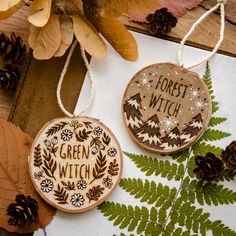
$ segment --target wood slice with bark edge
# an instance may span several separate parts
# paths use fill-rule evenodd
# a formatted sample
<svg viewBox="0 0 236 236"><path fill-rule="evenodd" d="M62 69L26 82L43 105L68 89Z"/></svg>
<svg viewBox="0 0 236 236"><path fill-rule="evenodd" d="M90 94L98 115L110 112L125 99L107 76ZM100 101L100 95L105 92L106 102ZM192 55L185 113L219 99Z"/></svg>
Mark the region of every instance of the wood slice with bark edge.
<svg viewBox="0 0 236 236"><path fill-rule="evenodd" d="M55 119L49 122L40 130L33 143L29 160L30 170L30 174L33 181L34 186L43 199L50 204L60 210L65 212L74 213L83 212L94 208L100 204L108 198L113 192L119 183L121 177L123 166L123 155L119 144L116 138L109 128L97 119L92 118L84 116L80 116L82 117L72 118L64 117ZM38 144L37 140L41 140L38 142L42 143L42 148L47 135L44 135L47 130L55 124L60 123L61 121L69 123L63 128L77 133L80 129L83 130L86 125L89 130L94 129L98 126L102 128L102 132L106 132L111 137L110 146L105 147L107 152L109 148L116 146L117 152L116 157L109 157L109 161L107 163L107 171L110 160L111 160L117 159L119 166L119 171L118 175L114 177L115 181L111 189L105 188L102 194L97 201L92 201L89 205L85 205L83 209L77 208L71 209L71 196L77 194L81 194L85 197L87 192L95 186L102 185L102 178L93 182L90 186L87 180L87 186L85 190L78 189L77 183L80 179L69 178L67 179L63 177L61 180L59 175L55 171L56 182L52 178L48 178L55 183L52 184L57 190L57 184L59 181L61 186L66 190L69 195L68 200L68 204L61 205L56 202L53 197L50 198L42 193L40 185L36 181L33 175L33 147L37 146ZM76 183L75 190L67 190L65 186L69 181L72 181ZM74 130L74 127L71 126L71 121L77 120L79 122L76 124L84 124L83 126L78 128ZM89 147L94 135L96 134L90 132L89 138L84 141ZM73 132L72 136L75 142L79 145L84 144L75 139L76 137ZM60 157L57 152L56 154L51 157L58 161ZM97 155L93 154L92 157L94 157L94 161L92 160L95 164ZM91 122L91 128L87 123L83 123L83 121L87 121ZM58 132L57 137L59 138L62 136ZM91 166L91 174L92 172L93 165ZM107 154L103 150L103 155ZM85 198L86 200L89 203L89 199ZM50 193L54 193L54 189ZM92 181L92 174L90 179ZM68 140L64 142L69 142ZM79 164L83 163L77 162ZM97 181L101 181L101 183ZM64 208L65 205L67 206ZM60 148L57 149L60 150ZM39 169L36 170L39 171Z"/></svg>
<svg viewBox="0 0 236 236"><path fill-rule="evenodd" d="M33 185L31 181L28 169L28 157L30 149L32 143L32 139L28 135L24 133L17 127L10 123L6 121L1 119L0 122L1 129L0 130L0 148L1 152L0 165L1 170L0 173L0 186L1 192L0 199L0 226L10 232L25 233L36 231L39 227L44 227L51 222L56 210L43 201L40 197L35 190ZM39 204L39 215L40 223L35 223L21 229L7 224L8 218L6 214L6 209L9 204L15 202L15 196L20 193L32 196Z"/></svg>
<svg viewBox="0 0 236 236"><path fill-rule="evenodd" d="M202 136L206 130L210 121L212 113L212 106L211 97L209 93L208 89L206 85L202 79L198 74L174 64L170 63L159 63L157 64L153 64L146 67L137 72L132 78L128 84L124 93L122 100L122 114L124 122L129 134L135 142L137 144L143 148L149 151L158 153L163 154L168 154L172 153L179 152L189 147L198 141ZM207 110L203 110L202 113L205 112L205 118L207 118L201 122L203 122L203 126L194 139L186 144L182 144L182 142L180 147L176 147L171 150L163 150L163 148L153 147L149 145L144 145L146 144L142 141L138 140L137 136L136 131L133 132L129 126L127 122L128 122L125 114L125 110L124 106L126 101L128 101L127 96L131 95L130 94L128 94L132 83L134 83L135 79L137 84L137 82L138 76L140 80L140 74L144 75L144 71L148 71L151 68L153 71L156 66L156 68L161 67L169 67L173 70L179 71L177 72L181 74L181 79L183 79L182 77L186 76L197 79L199 83L198 85L202 88L205 94L206 98ZM148 116L143 122L147 123L149 117L150 120L151 116L146 114L146 118ZM149 90L148 92L146 88L146 94L144 94L144 99L150 92ZM181 122L183 122L183 117L186 118L186 112L181 118ZM178 75L176 75L175 80L177 76ZM143 95L142 93L140 96ZM158 72L155 73L158 74ZM160 138L162 138L161 135ZM185 104L186 105L187 101ZM154 114L157 116L155 113Z"/></svg>

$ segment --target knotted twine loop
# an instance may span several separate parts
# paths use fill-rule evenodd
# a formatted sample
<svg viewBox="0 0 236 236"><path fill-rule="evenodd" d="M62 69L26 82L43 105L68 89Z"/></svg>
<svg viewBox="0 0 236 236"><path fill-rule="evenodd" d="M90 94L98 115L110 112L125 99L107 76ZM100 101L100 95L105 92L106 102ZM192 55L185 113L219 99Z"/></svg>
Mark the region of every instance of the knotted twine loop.
<svg viewBox="0 0 236 236"><path fill-rule="evenodd" d="M77 46L78 42L79 41L75 40L71 47L69 52L63 69L61 73L60 78L58 82L57 89L56 93L57 99L58 104L62 112L67 116L72 118L77 117L86 113L91 106L93 101L95 92L94 85L94 78L93 78L89 63L86 56L85 51L81 46L81 54L86 66L88 72L89 80L90 78L91 87L88 102L84 109L80 112L76 114L74 112L73 114L66 110L61 99L61 87L66 73L72 56L75 48Z"/></svg>
<svg viewBox="0 0 236 236"><path fill-rule="evenodd" d="M200 17L193 25L189 31L185 36L181 42L177 53L177 57L178 65L187 69L190 69L201 65L209 60L217 52L221 45L224 39L225 25L225 5L227 2L227 0L217 0L217 4ZM220 6L221 23L220 34L220 38L212 52L209 53L204 59L197 63L192 65L186 66L184 66L182 57L183 53L183 49L185 44L187 40L195 30L198 25L200 25L200 23L212 13L218 9Z"/></svg>

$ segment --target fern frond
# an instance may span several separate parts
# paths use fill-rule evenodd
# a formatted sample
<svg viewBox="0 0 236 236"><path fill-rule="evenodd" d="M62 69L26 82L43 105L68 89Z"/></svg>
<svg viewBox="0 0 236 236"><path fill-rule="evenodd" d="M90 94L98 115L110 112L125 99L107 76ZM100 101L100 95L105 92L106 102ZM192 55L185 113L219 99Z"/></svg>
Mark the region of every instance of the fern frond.
<svg viewBox="0 0 236 236"><path fill-rule="evenodd" d="M142 202L146 202L151 205L154 203L155 207L159 207L163 206L163 209L167 210L171 205L175 197L177 192L177 188L171 188L171 190L168 186L164 186L160 183L157 185L154 181L148 182L150 181L146 180L145 183L140 179L134 179L129 178L125 179L120 180L120 187L122 188L131 195L138 199Z"/></svg>
<svg viewBox="0 0 236 236"><path fill-rule="evenodd" d="M221 131L212 129L208 129L204 134L202 137L203 140L208 141L215 141L220 140L224 138L228 137L232 134Z"/></svg>
<svg viewBox="0 0 236 236"><path fill-rule="evenodd" d="M219 220L212 222L211 227L213 235L214 236L236 236L236 232L232 230L227 226L226 226Z"/></svg>
<svg viewBox="0 0 236 236"><path fill-rule="evenodd" d="M114 226L119 226L120 229L126 229L130 232L136 230L137 234L141 234L143 233L146 235L158 235L157 232L161 233L162 229L161 225L157 223L157 211L154 207L149 210L145 207L144 206L141 208L137 206L134 207L129 205L129 206L122 204L111 202L104 202L104 203L99 206L98 205L98 210L100 210L103 215L108 218L109 221L114 221ZM151 234L151 232L155 232L155 234Z"/></svg>
<svg viewBox="0 0 236 236"><path fill-rule="evenodd" d="M181 197L184 201L188 201L195 204L196 200L200 205L208 204L206 205L213 205L218 206L216 205L232 204L236 203L236 192L230 189L226 188L222 185L218 185L215 183L204 183L201 181L195 180L195 179L190 181L189 177L185 177L183 185L183 188L181 192Z"/></svg>
<svg viewBox="0 0 236 236"><path fill-rule="evenodd" d="M141 171L146 173L147 177L153 174L157 176L165 177L169 180L175 179L176 180L180 180L182 177L184 173L184 166L182 163L178 165L175 163L171 164L169 160L163 161L164 160L159 160L143 155L138 155L129 153L125 153L136 165Z"/></svg>
<svg viewBox="0 0 236 236"><path fill-rule="evenodd" d="M209 152L210 152L216 155L216 156L220 156L220 155L222 151L223 150L219 147L216 147L212 145L204 143L205 142L198 142L193 146L193 150L194 156L201 155L199 156L204 156Z"/></svg>
<svg viewBox="0 0 236 236"><path fill-rule="evenodd" d="M190 149L187 149L182 152L176 153L172 155L172 158L178 162L178 163L182 163L183 162L189 157L190 153Z"/></svg>
<svg viewBox="0 0 236 236"><path fill-rule="evenodd" d="M221 117L212 117L209 124L209 127L213 127L218 125L226 121L228 119Z"/></svg>
<svg viewBox="0 0 236 236"><path fill-rule="evenodd" d="M236 176L236 172L229 169L224 169L220 174L220 180L223 181L229 181L234 180L235 176Z"/></svg>
<svg viewBox="0 0 236 236"><path fill-rule="evenodd" d="M217 112L219 109L219 103L216 101L212 101L212 112L213 114Z"/></svg>

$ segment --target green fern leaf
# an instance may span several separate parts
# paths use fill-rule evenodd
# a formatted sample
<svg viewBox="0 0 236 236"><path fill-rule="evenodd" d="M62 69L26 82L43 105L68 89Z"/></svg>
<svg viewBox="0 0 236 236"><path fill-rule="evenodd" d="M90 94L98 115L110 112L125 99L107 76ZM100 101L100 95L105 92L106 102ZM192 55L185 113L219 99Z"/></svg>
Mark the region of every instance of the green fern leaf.
<svg viewBox="0 0 236 236"><path fill-rule="evenodd" d="M144 183L141 179L134 179L128 178L126 179L121 179L120 183L120 187L122 188L131 195L138 199L142 202L146 202L151 205L154 204L157 208L161 206L166 210L170 207L176 195L177 191L176 187L171 189L167 186L163 186L160 182L157 186L154 181L149 182L147 179Z"/></svg>
<svg viewBox="0 0 236 236"><path fill-rule="evenodd" d="M204 134L202 137L203 140L208 141L214 141L222 139L227 137L231 135L230 133L223 132L218 130L208 129Z"/></svg>
<svg viewBox="0 0 236 236"><path fill-rule="evenodd" d="M160 176L168 179L169 180L175 179L176 180L180 180L182 177L184 173L184 166L182 163L178 165L176 163L172 163L171 164L169 160L162 161L164 160L159 160L143 155L138 155L124 152L136 165L141 171L146 173L147 177L153 174L157 176L160 175Z"/></svg>
<svg viewBox="0 0 236 236"><path fill-rule="evenodd" d="M212 222L212 223L210 227L212 230L213 236L236 236L236 232L232 230L227 226L226 226L219 220Z"/></svg>
<svg viewBox="0 0 236 236"><path fill-rule="evenodd" d="M193 150L194 156L201 155L199 156L204 156L209 152L210 152L216 155L216 156L220 156L222 151L222 149L218 147L216 147L212 145L207 144L203 142L198 142L193 146Z"/></svg>
<svg viewBox="0 0 236 236"><path fill-rule="evenodd" d="M212 112L213 114L217 112L219 109L219 103L216 101L212 101Z"/></svg>
<svg viewBox="0 0 236 236"><path fill-rule="evenodd" d="M149 210L145 207L144 206L141 208L137 206L133 207L134 206L129 206L127 207L126 205L107 201L102 204L98 206L98 210L100 210L103 215L108 218L109 221L114 221L114 226L119 226L120 229L128 229L129 232L136 230L137 233L140 234L145 233L143 234L147 235L151 232L160 232L163 230L161 226L157 221L157 211L155 208L151 208L151 210Z"/></svg>
<svg viewBox="0 0 236 236"><path fill-rule="evenodd" d="M209 126L212 127L216 126L226 121L227 119L226 118L218 117L212 117L210 121Z"/></svg>
<svg viewBox="0 0 236 236"><path fill-rule="evenodd" d="M236 172L228 169L224 169L221 173L220 176L220 180L223 181L229 181L234 180L235 176L236 176Z"/></svg>
<svg viewBox="0 0 236 236"><path fill-rule="evenodd" d="M189 157L190 153L190 149L187 149L182 152L176 153L172 155L173 160L176 160L178 163L182 163L183 162Z"/></svg>
<svg viewBox="0 0 236 236"><path fill-rule="evenodd" d="M215 183L205 183L201 181L195 180L195 179L190 181L189 177L186 177L183 182L183 188L181 192L181 198L192 203L196 201L201 205L207 204L208 205L215 205L232 204L236 203L236 192L230 189L226 188L225 189L223 185L218 185Z"/></svg>

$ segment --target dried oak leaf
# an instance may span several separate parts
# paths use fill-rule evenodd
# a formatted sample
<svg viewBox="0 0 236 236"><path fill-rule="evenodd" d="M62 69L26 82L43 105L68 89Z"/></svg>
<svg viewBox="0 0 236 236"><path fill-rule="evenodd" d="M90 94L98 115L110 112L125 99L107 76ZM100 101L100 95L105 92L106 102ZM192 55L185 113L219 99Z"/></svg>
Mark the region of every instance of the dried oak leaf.
<svg viewBox="0 0 236 236"><path fill-rule="evenodd" d="M61 34L60 27L59 16L55 15L56 14L51 14L51 16L48 22L45 26L41 28L33 26L31 26L30 31L30 33L28 41L30 46L33 50L33 55L35 58L40 60L49 59L54 56L60 46L61 42Z"/></svg>
<svg viewBox="0 0 236 236"><path fill-rule="evenodd" d="M11 0L13 1L5 0L1 0L0 3L0 20L3 20L8 18L17 11L25 4L24 1L20 0Z"/></svg>
<svg viewBox="0 0 236 236"><path fill-rule="evenodd" d="M74 33L73 32L73 25L69 17L65 15L66 16L60 16L60 24L61 38L61 42L59 48L55 54L54 56L57 57L63 56L68 48L69 48L73 40Z"/></svg>
<svg viewBox="0 0 236 236"><path fill-rule="evenodd" d="M55 209L45 203L37 193L31 181L28 168L28 156L30 152L30 148L32 143L32 139L28 135L24 133L18 128L12 124L4 120L0 120L0 148L1 152L0 165L0 188L1 192L0 199L0 226L10 232L25 233L32 232L36 230L40 227L44 227L51 222L55 213ZM6 214L6 209L9 204L15 202L15 196L20 193L31 196L39 203L39 215L40 223L36 222L23 228L17 228L8 224L8 217Z"/></svg>
<svg viewBox="0 0 236 236"><path fill-rule="evenodd" d="M34 0L30 7L31 10L37 11L36 13L28 17L28 21L33 25L37 27L42 27L46 25L50 17L51 10L52 0Z"/></svg>
<svg viewBox="0 0 236 236"><path fill-rule="evenodd" d="M136 61L138 57L138 46L136 41L132 34L126 29L126 27L117 20L112 18L103 17L99 16L96 22L96 25L100 31L108 41L121 56L125 59L131 61Z"/></svg>
<svg viewBox="0 0 236 236"><path fill-rule="evenodd" d="M107 53L107 47L105 43L101 37L91 23L81 15L77 14L72 16L74 31L76 38L81 45L90 55L100 59L105 57Z"/></svg>

